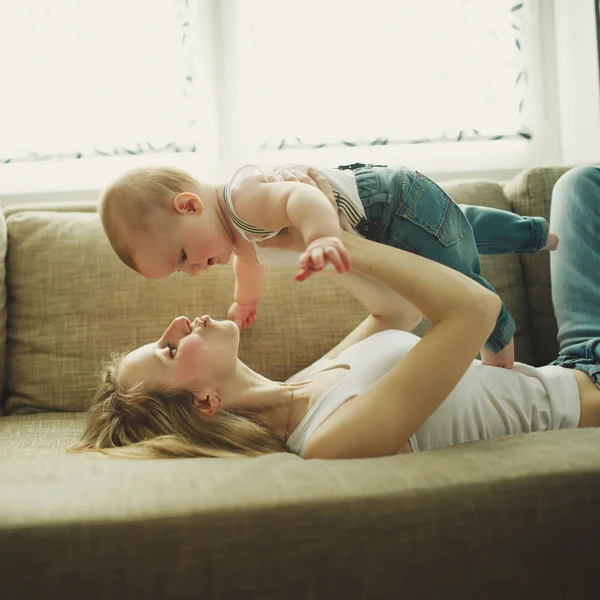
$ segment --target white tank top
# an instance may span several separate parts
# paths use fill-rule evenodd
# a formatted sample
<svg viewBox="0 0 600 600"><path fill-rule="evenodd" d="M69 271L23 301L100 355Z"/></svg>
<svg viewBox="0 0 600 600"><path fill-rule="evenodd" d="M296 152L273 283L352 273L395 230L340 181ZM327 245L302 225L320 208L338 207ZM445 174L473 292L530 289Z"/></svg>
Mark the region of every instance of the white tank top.
<svg viewBox="0 0 600 600"><path fill-rule="evenodd" d="M285 165L274 167L272 171L266 171L256 165L251 164L240 167L226 184L224 190L224 202L233 225L236 229L245 239L253 244L259 264L286 266L298 264L299 253L290 249L262 248L256 242L264 241L276 236L281 231L267 231L253 226L240 219L235 211L232 200L233 191L248 176L261 174L267 182L267 174L274 174L279 180L284 181L280 171L292 169L306 173L310 167L327 179L333 189L333 193L336 199L341 226L344 230L360 236L354 229L358 223L365 215L364 208L360 200L354 175L351 170L327 169L315 168L305 164L290 163Z"/></svg>
<svg viewBox="0 0 600 600"><path fill-rule="evenodd" d="M450 395L409 440L413 452L428 450L461 443L520 433L577 427L580 414L579 393L576 379L569 370L558 366L533 367L517 362L512 370L487 366L475 360ZM319 426L350 397L361 393L401 360L420 341L419 337L407 332L396 330L387 330L373 335L345 350L333 361L322 359L292 377L288 381L302 381L317 372L335 365L348 365L350 369L344 378L315 402L299 425L289 437L286 447L292 452L304 457L309 442ZM431 365L431 374L435 377L435 365Z"/></svg>

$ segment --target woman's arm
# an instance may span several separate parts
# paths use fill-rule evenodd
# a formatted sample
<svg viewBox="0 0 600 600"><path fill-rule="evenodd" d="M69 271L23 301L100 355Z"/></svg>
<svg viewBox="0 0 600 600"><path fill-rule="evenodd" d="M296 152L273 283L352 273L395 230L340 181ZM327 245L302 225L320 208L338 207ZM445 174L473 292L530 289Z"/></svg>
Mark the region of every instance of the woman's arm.
<svg viewBox="0 0 600 600"><path fill-rule="evenodd" d="M432 322L432 328L401 362L362 393L348 400L319 427L308 446L305 458L355 458L396 454L413 434L447 397L466 371L495 324L501 305L500 298L469 278L449 268L414 254L349 235L344 237L355 270L382 283L399 294L424 314Z"/></svg>
<svg viewBox="0 0 600 600"><path fill-rule="evenodd" d="M369 313L368 317L363 321L338 344L322 358L334 359L343 351L358 342L369 337L374 334L387 329L397 329L407 331L411 331L415 329L422 319L422 314L417 308L387 286L372 278L361 274L355 271L351 271L341 274L326 269L322 274L333 280L353 294L364 306Z"/></svg>
<svg viewBox="0 0 600 600"><path fill-rule="evenodd" d="M339 274L332 270L325 270L313 276L325 276L337 282L355 296L363 305L369 313L368 317L363 321L340 342L321 358L333 359L339 355L342 351L360 341L369 337L377 332L389 329L397 329L411 331L419 324L422 318L421 312L413 305L389 287L370 277L359 273L354 270ZM273 247L291 249L299 251L303 251L303 239L300 233L291 227L285 229L277 236L259 244L263 247ZM342 241L355 236L343 230L341 236Z"/></svg>

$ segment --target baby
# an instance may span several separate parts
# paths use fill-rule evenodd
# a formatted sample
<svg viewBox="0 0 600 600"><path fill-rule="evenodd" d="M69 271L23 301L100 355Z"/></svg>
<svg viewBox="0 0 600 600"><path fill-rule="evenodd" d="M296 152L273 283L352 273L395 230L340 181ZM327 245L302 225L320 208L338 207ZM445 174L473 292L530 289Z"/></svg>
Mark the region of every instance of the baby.
<svg viewBox="0 0 600 600"><path fill-rule="evenodd" d="M107 187L100 198L99 212L105 231L114 250L125 264L147 278L162 278L178 270L193 275L214 265L228 263L233 252L235 280L234 300L227 315L242 329L254 323L269 265L301 264L296 279L301 280L331 264L339 274L351 269L351 262L340 237L342 229L375 241L414 252L458 270L492 290L492 286L481 276L479 254L530 253L543 249L554 250L558 242L545 220L537 217L521 217L511 212L474 206L459 207L438 185L422 174L407 168L356 163L334 169L312 169L311 174L325 178L332 187L336 207L318 187L288 176L294 172L304 174L309 172L308 165L290 165L265 171L254 165L247 165L237 170L227 183L218 185L203 183L177 168L149 167L128 171ZM513 339L515 323L504 305L495 328L482 350L482 360L487 364L511 367L514 361ZM288 228L298 229L306 250L302 253L261 245Z"/></svg>

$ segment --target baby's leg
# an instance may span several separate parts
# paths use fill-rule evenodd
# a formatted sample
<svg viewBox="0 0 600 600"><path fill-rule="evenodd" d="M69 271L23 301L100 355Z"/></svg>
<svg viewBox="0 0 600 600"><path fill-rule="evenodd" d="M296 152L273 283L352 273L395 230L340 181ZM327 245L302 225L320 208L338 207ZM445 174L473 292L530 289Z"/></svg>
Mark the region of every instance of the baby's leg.
<svg viewBox="0 0 600 600"><path fill-rule="evenodd" d="M524 217L508 211L481 206L459 205L472 227L478 251L481 255L494 255L510 253L525 254L534 253L542 249L554 250L559 242L556 235L549 232L549 227L547 221L540 217Z"/></svg>
<svg viewBox="0 0 600 600"><path fill-rule="evenodd" d="M545 246L540 249L542 250L553 251L557 249L559 241L559 237L556 233L550 232L548 236L547 241Z"/></svg>
<svg viewBox="0 0 600 600"><path fill-rule="evenodd" d="M507 346L498 352L496 353L484 347L481 349L480 354L482 363L489 366L493 366L510 369L514 366L514 337Z"/></svg>
<svg viewBox="0 0 600 600"><path fill-rule="evenodd" d="M397 205L388 227L384 228L382 242L411 251L452 268L468 276L490 290L495 292L494 288L481 276L481 264L472 229L465 214L437 184L421 174L405 169L401 173L400 188L402 192L397 200ZM514 321L505 306L503 305L494 330L486 342L485 349L493 355L508 347L504 355L498 357L502 365L512 366L512 347L511 342L516 328ZM367 209L367 217L372 218L369 213L374 208L370 205Z"/></svg>
<svg viewBox="0 0 600 600"><path fill-rule="evenodd" d="M497 320L496 325L480 352L482 362L487 365L501 367L511 369L514 364L514 334L516 330L516 325L506 306L503 304ZM489 289L495 292L494 288L477 272L465 272L465 274Z"/></svg>
<svg viewBox="0 0 600 600"><path fill-rule="evenodd" d="M584 371L594 379L596 383L600 383L600 169L591 166L573 168L560 178L553 190L551 210L551 226L561 239L561 250L551 254L551 272L552 296L558 327L558 336L560 355L554 363Z"/></svg>

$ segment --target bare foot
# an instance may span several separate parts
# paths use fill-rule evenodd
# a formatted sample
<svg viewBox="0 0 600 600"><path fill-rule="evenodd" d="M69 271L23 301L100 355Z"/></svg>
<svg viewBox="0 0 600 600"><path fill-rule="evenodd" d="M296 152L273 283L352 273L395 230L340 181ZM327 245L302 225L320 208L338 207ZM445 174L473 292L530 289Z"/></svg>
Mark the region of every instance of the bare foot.
<svg viewBox="0 0 600 600"><path fill-rule="evenodd" d="M557 235L551 232L548 235L547 243L546 244L541 250L549 251L553 251L556 250L559 242L559 239Z"/></svg>
<svg viewBox="0 0 600 600"><path fill-rule="evenodd" d="M514 339L503 349L495 354L489 350L482 348L480 353L482 363L486 365L510 369L514 366Z"/></svg>

